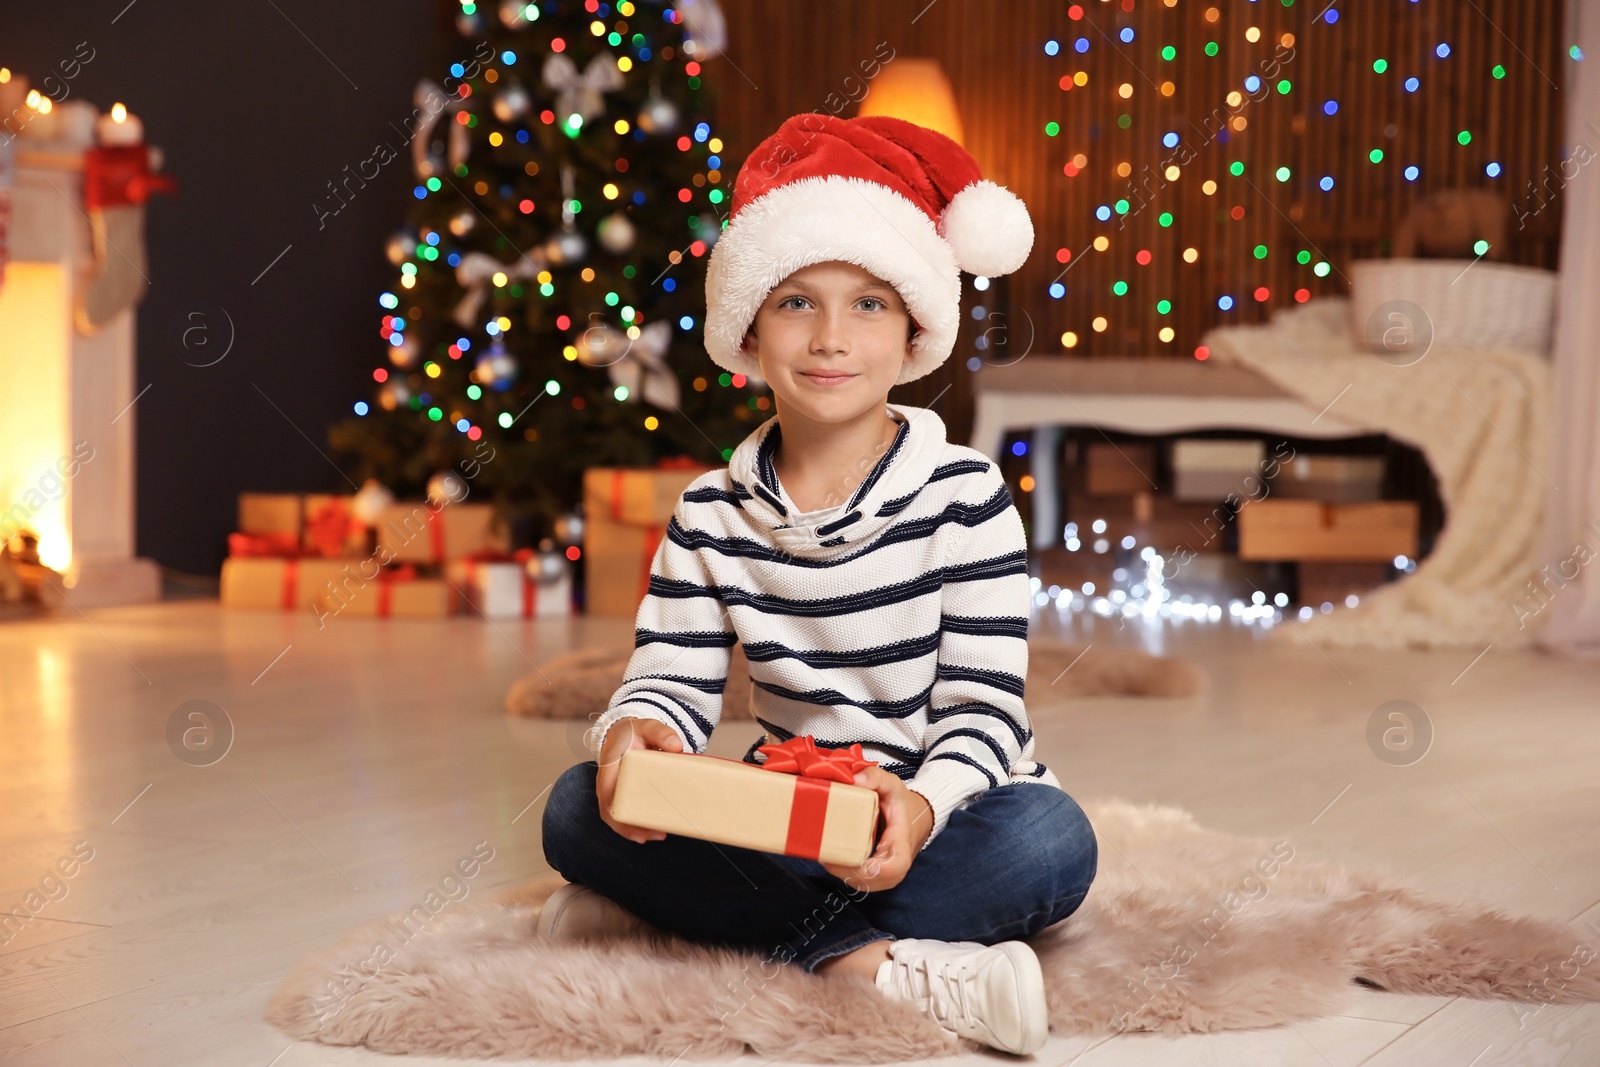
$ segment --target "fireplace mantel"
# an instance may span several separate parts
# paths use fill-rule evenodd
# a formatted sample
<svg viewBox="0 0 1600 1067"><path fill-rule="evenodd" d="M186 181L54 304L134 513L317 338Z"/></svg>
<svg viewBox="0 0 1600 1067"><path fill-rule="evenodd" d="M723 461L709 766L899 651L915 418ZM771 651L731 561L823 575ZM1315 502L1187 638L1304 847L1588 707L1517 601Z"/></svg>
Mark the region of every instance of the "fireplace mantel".
<svg viewBox="0 0 1600 1067"><path fill-rule="evenodd" d="M159 600L160 572L152 562L135 557L135 429L141 385L136 382L134 310L123 311L91 336L80 332L74 319L75 287L84 284L93 268L91 222L83 207L83 149L16 142L10 258L0 292L0 463L0 521L7 532L17 523L39 535L41 560L63 574L51 593L59 606L80 608Z"/></svg>

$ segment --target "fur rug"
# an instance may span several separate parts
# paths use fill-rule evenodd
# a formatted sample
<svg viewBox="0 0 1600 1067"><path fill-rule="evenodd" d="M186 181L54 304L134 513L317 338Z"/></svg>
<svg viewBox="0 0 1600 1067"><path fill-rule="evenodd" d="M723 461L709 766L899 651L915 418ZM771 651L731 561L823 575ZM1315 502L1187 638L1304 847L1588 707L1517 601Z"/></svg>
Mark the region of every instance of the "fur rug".
<svg viewBox="0 0 1600 1067"><path fill-rule="evenodd" d="M1550 921L1509 916L1481 904L1435 899L1390 874L1349 869L1300 854L1290 842L1242 838L1203 829L1183 810L1110 800L1083 802L1102 846L1098 876L1079 911L1031 940L1044 968L1052 1030L1058 1034L1104 1034L1135 1029L1177 1033L1274 1026L1347 1009L1357 982L1406 993L1567 1003L1600 1000L1596 970L1572 963L1594 957L1579 929ZM553 874L495 899L444 906L421 928L400 930L393 918L358 931L290 972L269 1002L266 1019L292 1038L399 1053L470 1057L607 1058L638 1054L690 1060L726 1059L748 1051L765 1058L823 1063L886 1063L978 1051L982 1046L949 1038L912 1005L886 1000L864 981L765 964L759 955L696 945L668 935L585 942L549 942L534 931L540 904L562 880Z"/></svg>
<svg viewBox="0 0 1600 1067"><path fill-rule="evenodd" d="M1193 664L1183 660L1154 656L1130 649L1038 642L1029 642L1029 693L1063 697L1111 695L1181 698L1198 694L1202 689L1201 674ZM632 647L584 648L559 655L513 684L506 698L506 713L521 717L555 719L586 719L604 710L621 684ZM740 645L733 646L724 698L722 721L752 720L749 668Z"/></svg>

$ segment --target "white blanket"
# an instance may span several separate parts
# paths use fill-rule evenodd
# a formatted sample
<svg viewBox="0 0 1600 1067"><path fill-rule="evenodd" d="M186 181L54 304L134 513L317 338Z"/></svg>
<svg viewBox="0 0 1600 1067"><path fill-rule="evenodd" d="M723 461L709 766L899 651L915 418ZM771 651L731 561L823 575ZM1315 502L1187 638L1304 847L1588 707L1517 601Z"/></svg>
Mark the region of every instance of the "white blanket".
<svg viewBox="0 0 1600 1067"><path fill-rule="evenodd" d="M1358 606L1293 624L1313 644L1383 648L1510 647L1526 644L1548 615L1541 605L1561 593L1543 587L1536 598L1530 585L1540 567L1540 533L1550 465L1549 364L1535 352L1507 349L1471 349L1435 344L1421 360L1404 367L1388 364L1363 346L1350 327L1348 300L1326 297L1277 312L1267 325L1216 328L1201 339L1216 359L1249 367L1319 410L1333 402L1321 419L1350 423L1354 432L1380 432L1420 449L1434 471L1447 515L1431 554L1413 572L1363 597Z"/></svg>

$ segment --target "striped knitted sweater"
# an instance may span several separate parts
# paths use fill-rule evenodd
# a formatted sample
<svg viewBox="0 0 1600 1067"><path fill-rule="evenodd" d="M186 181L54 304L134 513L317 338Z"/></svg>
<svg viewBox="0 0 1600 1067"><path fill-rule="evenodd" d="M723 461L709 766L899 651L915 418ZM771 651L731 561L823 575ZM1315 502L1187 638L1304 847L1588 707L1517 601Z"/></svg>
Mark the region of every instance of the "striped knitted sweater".
<svg viewBox="0 0 1600 1067"><path fill-rule="evenodd" d="M1023 525L997 466L979 451L946 441L944 423L931 409L885 404L900 426L887 450L844 504L800 514L779 482L772 460L782 431L774 415L737 446L727 467L700 476L683 492L653 561L649 586L636 616L635 647L622 683L590 734L597 754L612 723L626 716L663 721L681 737L686 752L703 752L720 715L732 645L741 643L751 671L753 715L766 732L743 757L747 763L763 762L758 746L810 733L821 746L846 747L859 741L866 755L928 799L935 821L926 843L940 835L951 812L985 790L1014 781L1061 786L1055 774L1032 758L1035 742L1024 704L1031 593Z"/></svg>

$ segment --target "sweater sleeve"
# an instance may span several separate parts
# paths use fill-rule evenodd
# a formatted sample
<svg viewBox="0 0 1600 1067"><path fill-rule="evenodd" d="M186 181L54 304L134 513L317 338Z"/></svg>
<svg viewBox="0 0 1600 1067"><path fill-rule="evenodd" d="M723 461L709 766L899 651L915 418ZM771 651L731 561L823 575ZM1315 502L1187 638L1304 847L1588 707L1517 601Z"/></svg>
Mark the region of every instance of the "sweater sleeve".
<svg viewBox="0 0 1600 1067"><path fill-rule="evenodd" d="M936 679L932 687L923 761L907 785L927 799L935 817L925 848L943 831L951 812L978 793L1010 782L1012 769L1033 737L1023 701L1028 664L1027 633L1032 602L1023 525L998 468L993 463L978 481L981 502L974 505L956 502L947 521L952 527L942 590L941 626Z"/></svg>
<svg viewBox="0 0 1600 1067"><path fill-rule="evenodd" d="M728 613L695 545L705 535L693 527L687 517L693 507L680 498L651 564L648 588L636 614L635 647L625 670L623 682L589 732L591 751L597 759L612 724L625 717L651 718L670 727L683 743L685 752L702 753L720 716L731 651L738 638Z"/></svg>

